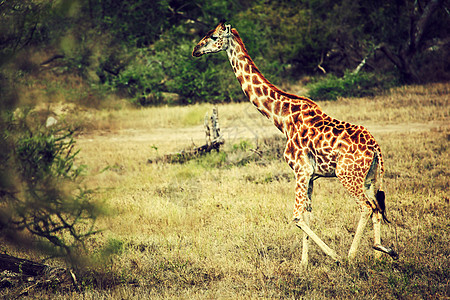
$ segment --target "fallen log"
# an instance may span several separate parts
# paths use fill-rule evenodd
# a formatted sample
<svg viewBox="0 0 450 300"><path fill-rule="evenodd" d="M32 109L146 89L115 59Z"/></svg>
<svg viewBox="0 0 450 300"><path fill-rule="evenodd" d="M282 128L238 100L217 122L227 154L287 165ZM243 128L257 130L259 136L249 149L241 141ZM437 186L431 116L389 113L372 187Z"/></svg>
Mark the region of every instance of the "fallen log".
<svg viewBox="0 0 450 300"><path fill-rule="evenodd" d="M13 297L11 298L17 298L18 296L26 294L32 290L40 287L51 286L55 284L62 288L75 288L75 290L79 291L79 289L75 274L69 269L53 267L43 264L24 259L19 258L5 254L0 254L0 287L7 287L13 291L8 295ZM22 280L23 277L29 278L26 281ZM12 275L12 273L16 274L18 275Z"/></svg>
<svg viewBox="0 0 450 300"><path fill-rule="evenodd" d="M216 141L212 141L211 144L206 144L199 147L195 147L194 149L186 150L181 150L180 152L169 154L164 155L163 157L158 159L157 161L161 161L171 163L183 163L187 161L195 158L210 152L213 150L219 151L220 147L225 142L222 140L218 140ZM149 162L153 162L150 159Z"/></svg>
<svg viewBox="0 0 450 300"><path fill-rule="evenodd" d="M8 271L22 274L30 276L36 276L44 274L46 270L49 266L31 261L30 260L22 259L8 255L4 254L0 254L0 271Z"/></svg>

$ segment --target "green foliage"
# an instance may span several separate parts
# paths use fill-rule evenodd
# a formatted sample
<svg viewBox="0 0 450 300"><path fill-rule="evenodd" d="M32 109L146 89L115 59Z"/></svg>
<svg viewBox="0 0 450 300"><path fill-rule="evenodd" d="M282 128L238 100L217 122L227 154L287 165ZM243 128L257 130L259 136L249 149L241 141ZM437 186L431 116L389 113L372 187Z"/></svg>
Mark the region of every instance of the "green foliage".
<svg viewBox="0 0 450 300"><path fill-rule="evenodd" d="M330 48L330 29L326 27L327 23L324 19L317 20L313 17L314 9L306 3L297 1L267 3L263 1L257 1L251 8L240 13L233 24L242 35L251 56L255 57L262 56L260 67L263 73L287 76L291 77L314 72L323 54ZM265 71L265 62L277 62ZM275 66L279 68L274 70Z"/></svg>
<svg viewBox="0 0 450 300"><path fill-rule="evenodd" d="M104 258L110 257L112 255L117 255L121 254L124 250L124 243L122 240L114 238L109 238L104 246L101 250L101 256Z"/></svg>
<svg viewBox="0 0 450 300"><path fill-rule="evenodd" d="M246 139L227 147L223 146L220 151L211 151L207 153L202 153L194 155L188 155L183 152L177 155L173 155L164 159L164 162L175 164L182 164L187 163L194 166L199 166L204 169L209 170L222 168L226 169L237 166L244 166L251 162L254 162L258 164L264 164L269 161L282 159L285 145L285 138L277 136L279 137L264 138L258 141L258 148L254 150L254 145Z"/></svg>
<svg viewBox="0 0 450 300"><path fill-rule="evenodd" d="M240 87L229 68L229 64L225 56L196 59L191 56L192 46L190 42L184 41L171 50L166 50L170 45L166 42L155 43L154 48L159 50L140 51L136 58L116 76L106 74L105 78L110 88L123 92L136 103L143 105L166 104L187 104L201 101L205 102L216 103L241 100L243 98ZM218 65L222 66L221 70L217 70Z"/></svg>
<svg viewBox="0 0 450 300"><path fill-rule="evenodd" d="M64 0L58 1L13 0L2 2L0 14L0 66L4 63L9 62L16 54L25 49L39 46L52 47L59 43L59 39L62 36L79 21L79 8L83 1ZM83 29L78 32L83 32Z"/></svg>
<svg viewBox="0 0 450 300"><path fill-rule="evenodd" d="M5 1L1 3L0 20L0 66L8 61L13 57L16 52L30 45L46 40L45 25L41 22L48 14L50 4L43 2L38 2L30 0L13 0L11 1Z"/></svg>
<svg viewBox="0 0 450 300"><path fill-rule="evenodd" d="M56 74L76 74L93 87L118 93L141 105L170 104L187 104L197 102L217 102L240 101L245 99L224 55L210 55L200 58L191 58L191 51L196 42L223 18L239 31L251 56L262 72L272 83L277 84L322 72L342 76L366 58L365 71L382 73L395 71L400 79L435 80L448 78L448 51L444 45L448 37L449 17L442 4L435 8L423 29L415 30L431 1L399 2L309 0L305 1L266 1L262 0L244 1L240 0L224 1L207 0L179 1L157 0L112 1L64 0L58 1L12 0L3 3L0 15L0 66L19 54L24 58L19 71L26 73L39 73L42 61L54 55L61 57L57 64L49 67ZM421 39L414 43L410 40L419 35ZM338 82L330 83L338 86L343 84ZM33 59L31 54L39 53Z"/></svg>
<svg viewBox="0 0 450 300"><path fill-rule="evenodd" d="M403 8L400 4L395 6L364 1L350 2L324 1L281 2L267 3L263 1L255 1L248 4L201 1L196 5L188 4L185 8L174 3L166 4L174 10L192 9L189 16L195 20L204 18L200 12L208 12L210 25L199 30L199 38L217 22L213 16L227 16L231 24L238 29L252 57L263 73L272 83L279 84L281 78L294 79L305 74L313 74L319 71L319 67L342 76L349 69L354 69L363 58L382 42L386 41L396 47L404 44L406 40L408 13L400 14ZM184 23L169 17L168 22L176 25L162 32L151 48L152 50L129 65L119 79L113 79L111 86L127 90L127 95L133 98L135 102L143 104L174 103L191 103L199 101L214 102L238 101L243 99L239 86L233 77L225 58L219 55L194 60L189 56L193 46L192 36L186 33L197 26L190 23ZM346 74L342 80L331 78L320 87L319 98L328 97L335 100L337 96L357 96L372 95L379 80L372 85L371 79L364 75L352 76ZM393 22L399 25L398 30L388 25ZM329 90L328 95L320 95L324 90ZM406 5L405 10L413 9Z"/></svg>
<svg viewBox="0 0 450 300"><path fill-rule="evenodd" d="M145 59L144 57L140 56L136 58L136 60L125 67L123 71L116 76L106 75L106 81L113 89L117 89L136 102L145 100L146 103L142 102L142 104L155 104L159 103L161 97L158 88L164 76L161 69L157 64L158 62ZM150 98L154 101L149 101Z"/></svg>
<svg viewBox="0 0 450 300"><path fill-rule="evenodd" d="M167 16L169 12L167 0L151 1L140 0L134 1L121 1L107 0L105 1L89 1L88 7L92 17L97 19L102 30L113 32L115 39L126 43L130 45L140 47L147 46L156 40L162 32L168 25L168 20Z"/></svg>
<svg viewBox="0 0 450 300"><path fill-rule="evenodd" d="M219 152L213 151L197 158L196 160L192 162L193 164L198 165L207 170L220 168L223 167L229 166L228 157L227 153L223 151Z"/></svg>
<svg viewBox="0 0 450 300"><path fill-rule="evenodd" d="M243 140L236 144L234 144L232 145L232 149L235 151L242 150L240 151L245 151L251 148L252 147L251 142L250 144L247 140Z"/></svg>
<svg viewBox="0 0 450 300"><path fill-rule="evenodd" d="M2 153L2 176L7 170L9 181L1 177L0 186L0 200L2 204L0 211L0 229L4 232L18 232L25 230L56 247L60 254L70 259L75 259L74 250L83 245L84 240L95 233L94 226L95 219L100 212L98 208L90 199L92 191L82 186L81 182L84 166L76 166L75 159L80 150L75 151L74 130L68 127L56 124L47 128L39 125L39 121L31 114L26 111L17 110L15 114L4 115L2 121L6 126L6 142L12 147L7 151Z"/></svg>
<svg viewBox="0 0 450 300"><path fill-rule="evenodd" d="M328 76L324 79L310 85L309 89L308 96L316 100L336 100L340 97L356 97L373 96L377 91L386 87L386 84L374 74L360 72L356 74L352 73L347 73L341 78L331 75Z"/></svg>

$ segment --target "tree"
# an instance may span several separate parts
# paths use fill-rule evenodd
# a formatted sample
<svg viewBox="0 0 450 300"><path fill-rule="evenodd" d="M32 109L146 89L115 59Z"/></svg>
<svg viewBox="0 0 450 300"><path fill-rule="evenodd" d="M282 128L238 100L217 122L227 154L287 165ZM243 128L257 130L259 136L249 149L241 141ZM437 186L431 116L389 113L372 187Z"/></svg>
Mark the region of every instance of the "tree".
<svg viewBox="0 0 450 300"><path fill-rule="evenodd" d="M235 21L243 36L248 35L249 51L264 57L266 61L277 61L283 68L283 75L289 75L294 78L303 75L317 73L332 73L342 76L348 69L353 70L365 59L363 66L371 71L386 72L388 62L393 64L406 82L423 81L425 60L430 60L432 64L446 62L448 67L446 46L450 40L448 31L450 27L448 13L443 6L443 0L421 0L417 1L399 0L395 1L347 0L262 1L255 1L246 11L238 13ZM384 55L377 55L381 51Z"/></svg>
<svg viewBox="0 0 450 300"><path fill-rule="evenodd" d="M14 54L22 49L35 42L45 34L45 29L42 25L41 21L47 14L50 4L43 2L38 2L30 0L20 1L22 0L12 0L10 1L2 1L0 4L0 66L11 59Z"/></svg>
<svg viewBox="0 0 450 300"><path fill-rule="evenodd" d="M100 212L99 208L90 197L92 191L84 187L81 183L83 166L76 166L75 159L78 153L74 148L75 142L73 138L74 130L61 124L54 124L50 126L44 126L39 116L25 109L15 109L17 98L13 83L2 76L0 82L0 89L2 93L0 124L0 235L14 243L23 243L19 233L26 231L34 236L43 248L51 249L54 255L63 256L73 263L77 256L73 250L78 249L83 245L85 239L96 232L94 228L95 221Z"/></svg>
<svg viewBox="0 0 450 300"><path fill-rule="evenodd" d="M432 0L427 3L423 3L422 1L415 1L413 8L409 15L410 22L409 31L409 35L407 39L396 52L393 52L390 45L383 43L380 45L380 49L397 68L408 82L421 82L422 79L414 63L415 56L427 47L429 48L433 46L436 42L430 44L430 40L438 38L449 38L444 36L440 36L438 32L430 33L429 30L432 19L436 14L437 10L442 7L443 0Z"/></svg>

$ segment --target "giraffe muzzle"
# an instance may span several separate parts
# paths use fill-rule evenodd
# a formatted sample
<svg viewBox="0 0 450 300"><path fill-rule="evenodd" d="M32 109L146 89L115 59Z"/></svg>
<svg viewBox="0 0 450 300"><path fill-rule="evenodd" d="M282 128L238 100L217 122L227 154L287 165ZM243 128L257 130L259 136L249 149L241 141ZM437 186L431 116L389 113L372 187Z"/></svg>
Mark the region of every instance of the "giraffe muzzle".
<svg viewBox="0 0 450 300"><path fill-rule="evenodd" d="M197 50L199 49L199 48L198 44L193 50L192 56L197 57L199 57L203 55L202 51Z"/></svg>

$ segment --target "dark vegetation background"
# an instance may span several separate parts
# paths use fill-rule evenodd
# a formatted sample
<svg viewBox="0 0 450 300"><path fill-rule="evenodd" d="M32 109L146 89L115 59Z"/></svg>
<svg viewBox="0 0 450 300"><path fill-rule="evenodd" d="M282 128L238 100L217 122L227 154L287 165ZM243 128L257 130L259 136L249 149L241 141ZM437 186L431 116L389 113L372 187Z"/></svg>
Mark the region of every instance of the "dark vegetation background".
<svg viewBox="0 0 450 300"><path fill-rule="evenodd" d="M0 228L3 236L14 237L17 230L28 230L67 255L94 232L92 225L100 212L90 200L91 191L84 189L81 184L82 166L74 167L73 133L76 129L61 122L55 127L45 127L41 116L23 107L31 107L44 98L26 92L40 90L48 101L59 101L58 96L78 106L99 106L113 94L139 105L186 104L200 102L220 103L245 100L224 55L213 55L198 59L191 57L192 48L202 36L224 18L239 31L252 57L268 79L278 85L310 84L309 95L315 99L335 99L340 96L361 96L370 95L397 84L447 81L450 77L450 23L449 2L441 0L397 1L347 0L272 1L254 0L194 0L190 1L168 0L153 1L77 0L67 1L5 0L0 2Z"/></svg>
<svg viewBox="0 0 450 300"><path fill-rule="evenodd" d="M225 1L201 0L183 1L153 0L118 1L110 0L65 0L55 1L11 0L1 2L0 11L1 17L0 50L2 74L10 79L26 76L46 66L58 75L75 74L88 84L92 94L116 93L142 105L166 103L223 102L245 100L223 55L210 56L199 59L191 58L191 51L196 42L223 18L239 31L252 57L268 79L276 84L295 82L303 78L308 82L325 78L330 79L325 89L341 89L356 82L361 85L357 97L377 87L387 87L396 84L449 80L450 18L448 1L438 0L406 1L332 0L287 1L239 0ZM361 76L350 75L366 57L365 63L361 69ZM45 53L41 61L31 60L32 54L41 51ZM332 95L311 94L317 98L337 98ZM347 84L335 82L346 74Z"/></svg>

